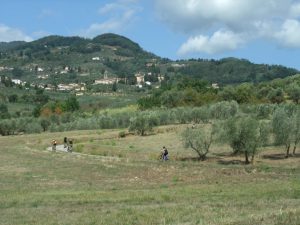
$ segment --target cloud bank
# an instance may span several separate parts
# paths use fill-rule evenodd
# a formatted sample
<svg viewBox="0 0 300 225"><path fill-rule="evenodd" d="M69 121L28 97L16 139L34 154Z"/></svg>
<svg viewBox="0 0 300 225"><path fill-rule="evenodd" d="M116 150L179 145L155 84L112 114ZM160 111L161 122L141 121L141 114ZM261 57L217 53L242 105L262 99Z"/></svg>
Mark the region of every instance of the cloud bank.
<svg viewBox="0 0 300 225"><path fill-rule="evenodd" d="M32 38L23 33L22 31L16 28L12 28L3 24L0 24L0 42L20 41L32 41Z"/></svg>
<svg viewBox="0 0 300 225"><path fill-rule="evenodd" d="M275 41L279 46L293 48L300 48L300 0L232 0L174 0L170 1L160 0L155 0L158 17L174 30L186 34L190 36L188 40L178 49L178 55L185 55L202 52L210 54L215 54L237 49L251 41L258 39L262 39Z"/></svg>

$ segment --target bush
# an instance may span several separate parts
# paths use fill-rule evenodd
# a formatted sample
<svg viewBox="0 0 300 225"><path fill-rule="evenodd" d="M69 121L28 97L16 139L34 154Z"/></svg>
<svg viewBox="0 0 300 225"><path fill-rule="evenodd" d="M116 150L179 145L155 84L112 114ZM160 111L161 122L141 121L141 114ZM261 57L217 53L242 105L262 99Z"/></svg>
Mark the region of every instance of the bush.
<svg viewBox="0 0 300 225"><path fill-rule="evenodd" d="M126 136L126 132L125 131L121 131L120 133L119 131L118 137L121 138L125 138Z"/></svg>

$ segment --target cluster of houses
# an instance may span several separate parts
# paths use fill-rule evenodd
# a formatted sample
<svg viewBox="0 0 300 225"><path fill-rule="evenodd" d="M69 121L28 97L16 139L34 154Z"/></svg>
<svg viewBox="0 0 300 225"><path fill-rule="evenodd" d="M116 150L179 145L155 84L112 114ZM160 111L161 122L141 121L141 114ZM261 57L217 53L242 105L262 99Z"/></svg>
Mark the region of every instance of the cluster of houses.
<svg viewBox="0 0 300 225"><path fill-rule="evenodd" d="M0 71L12 71L14 68L4 66L0 66Z"/></svg>
<svg viewBox="0 0 300 225"><path fill-rule="evenodd" d="M49 84L39 84L38 83L38 87L43 88L46 90L71 91L75 91L81 95L86 89L86 85L83 83L78 84L76 83L70 83L68 84L59 84L56 86ZM121 81L126 84L127 82L127 78L121 78L112 76L114 75L110 75L105 70L103 78L95 80L94 83L95 85L99 84L110 85L115 83L119 83ZM145 81L145 76L155 76L150 72L147 73L139 72L135 74L136 82L136 87L141 88L144 86L150 86L153 84L149 81ZM37 65L31 65L32 67L28 70L37 72L37 78L47 80L50 76L44 73L45 69ZM54 72L56 74L65 74L71 71L71 67L65 66L63 70ZM24 82L19 79L12 79L12 82L17 85L21 85L25 86L26 82ZM159 83L163 81L166 78L160 74L154 74L157 78ZM4 66L0 66L0 71L13 70L13 68L6 67ZM185 67L185 64L181 64L173 63L171 67ZM149 62L145 65L148 67L156 66L154 59L153 62ZM95 56L91 59L94 61L101 61L102 57ZM212 88L217 89L219 88L218 83L212 84ZM37 84L29 84L33 87L37 85Z"/></svg>

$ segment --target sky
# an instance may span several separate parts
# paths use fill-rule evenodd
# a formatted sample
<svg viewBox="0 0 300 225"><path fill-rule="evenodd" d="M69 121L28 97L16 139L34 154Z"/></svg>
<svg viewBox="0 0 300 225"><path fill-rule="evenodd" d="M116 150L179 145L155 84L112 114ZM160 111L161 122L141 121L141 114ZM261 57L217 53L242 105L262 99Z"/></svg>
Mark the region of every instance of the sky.
<svg viewBox="0 0 300 225"><path fill-rule="evenodd" d="M77 36L91 38L104 33L114 33L125 36L138 43L143 49L159 56L175 60L192 58L219 59L227 57L234 57L247 59L254 63L273 64L278 64L293 68L300 69L300 0L0 0L1 11L0 16L0 42L6 42L18 40L32 41L48 35Z"/></svg>

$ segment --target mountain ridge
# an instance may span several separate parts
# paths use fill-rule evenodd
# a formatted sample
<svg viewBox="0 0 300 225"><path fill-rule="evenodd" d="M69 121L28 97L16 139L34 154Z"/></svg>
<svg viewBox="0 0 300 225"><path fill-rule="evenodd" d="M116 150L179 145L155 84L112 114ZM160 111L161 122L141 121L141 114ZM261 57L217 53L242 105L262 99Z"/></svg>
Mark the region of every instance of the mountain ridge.
<svg viewBox="0 0 300 225"><path fill-rule="evenodd" d="M137 43L126 37L117 34L109 33L96 36L92 39L75 36L68 37L56 35L47 36L31 42L0 42L0 67L5 68L18 68L17 72L12 70L8 71L4 70L0 71L0 75L5 74L14 78L22 78L29 81L37 80L37 75L49 75L48 82L70 82L73 80L76 82L92 82L96 79L103 78L105 73L112 76L131 79L131 84L135 83L135 74L139 73L155 75L156 77L149 79L153 81L157 80L157 76L163 73L166 77L175 76L189 76L194 78L206 80L210 82L227 83L258 82L287 77L299 73L296 69L286 67L279 65L255 64L246 59L228 58L217 60L198 59L176 60L176 61L160 57L152 53L146 51ZM82 77L82 74L88 74L88 77ZM57 76L59 74L65 74L67 71L66 75Z"/></svg>

